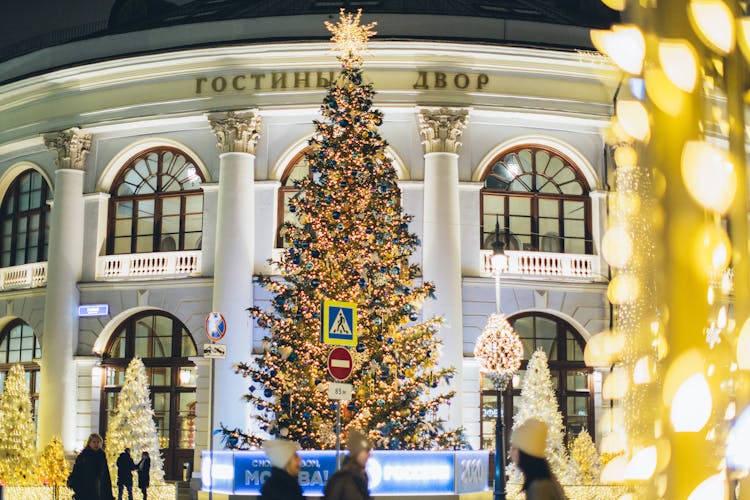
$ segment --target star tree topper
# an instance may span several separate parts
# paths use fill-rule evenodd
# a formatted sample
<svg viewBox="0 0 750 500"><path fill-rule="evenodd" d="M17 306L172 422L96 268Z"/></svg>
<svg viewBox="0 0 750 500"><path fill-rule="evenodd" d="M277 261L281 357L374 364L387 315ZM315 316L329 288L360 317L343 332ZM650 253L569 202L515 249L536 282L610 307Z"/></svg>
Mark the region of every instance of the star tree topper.
<svg viewBox="0 0 750 500"><path fill-rule="evenodd" d="M375 22L364 25L360 24L362 9L358 9L356 15L351 13L345 13L343 7L340 11L340 18L337 24L325 22L326 27L332 34L331 40L334 45L334 50L338 50L342 52L341 59L345 67L349 68L361 65L362 59L360 52L365 50L369 39L377 33L371 29L378 24Z"/></svg>

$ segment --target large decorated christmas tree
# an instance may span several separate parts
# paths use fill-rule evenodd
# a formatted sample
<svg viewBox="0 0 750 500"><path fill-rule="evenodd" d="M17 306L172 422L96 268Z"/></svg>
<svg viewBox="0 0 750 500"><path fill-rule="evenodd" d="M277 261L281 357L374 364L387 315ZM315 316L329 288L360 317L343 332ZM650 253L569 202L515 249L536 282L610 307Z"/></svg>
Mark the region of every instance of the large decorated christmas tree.
<svg viewBox="0 0 750 500"><path fill-rule="evenodd" d="M160 452L159 440L154 419L154 412L150 402L148 381L145 366L139 358L133 358L127 368L122 388L119 393L115 410L109 422L105 440L105 446L111 477L116 478L117 474L116 462L118 455L126 448L131 449L131 455L135 462L139 461L143 451L147 451L151 460L150 477L150 485L158 485L164 483L163 461Z"/></svg>
<svg viewBox="0 0 750 500"><path fill-rule="evenodd" d="M284 279L260 278L264 287L272 293L272 311L250 308L259 326L270 330L263 355L253 362L239 365L238 370L251 380L247 397L262 432L299 441L304 448L330 448L334 446L335 401L328 399L327 355L332 347L321 342L321 302L325 299L355 303L358 308L358 343L351 350L354 366L350 381L355 390L351 401L343 403L342 428L366 429L379 449L424 449L459 445L460 432L445 430L437 408L449 402L454 393L446 391L440 382L449 380L454 369L437 367L440 346L435 336L439 319L433 318L418 323L421 304L435 292L432 283L415 284L420 269L409 261L419 242L409 230L410 217L403 213L396 172L385 152L386 142L378 133L383 113L371 107L375 93L372 84L364 82L361 56L375 24L360 25L361 10L355 15L342 12L337 25L326 24L340 53L341 72L326 94L321 110L324 120L316 122L308 156L310 175L297 183L298 193L289 201L289 210L297 216L295 223L285 224L284 233L290 245L277 264ZM229 445L256 445L263 435L245 435L238 431L227 434Z"/></svg>
<svg viewBox="0 0 750 500"><path fill-rule="evenodd" d="M3 391L0 395L0 483L12 486L23 486L35 483L34 464L36 435L32 415L32 408L30 395L22 366L17 364L12 366L4 382Z"/></svg>
<svg viewBox="0 0 750 500"><path fill-rule="evenodd" d="M546 355L543 350L536 350L529 360L522 382L520 399L517 412L513 418L513 430L517 428L530 418L536 418L548 424L548 432L545 452L553 472L562 483L571 483L568 457L564 441L565 436L562 416L559 410ZM520 482L520 473L511 466L511 475L515 481Z"/></svg>

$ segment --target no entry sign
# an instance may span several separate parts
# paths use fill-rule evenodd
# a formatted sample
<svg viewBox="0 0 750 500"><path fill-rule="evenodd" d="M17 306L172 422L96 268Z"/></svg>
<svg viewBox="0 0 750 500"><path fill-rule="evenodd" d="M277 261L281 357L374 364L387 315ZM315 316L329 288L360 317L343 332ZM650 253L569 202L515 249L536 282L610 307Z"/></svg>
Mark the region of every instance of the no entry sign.
<svg viewBox="0 0 750 500"><path fill-rule="evenodd" d="M350 377L353 369L353 363L352 356L346 348L341 347L337 347L332 349L328 356L328 369L331 376L336 380L343 381Z"/></svg>

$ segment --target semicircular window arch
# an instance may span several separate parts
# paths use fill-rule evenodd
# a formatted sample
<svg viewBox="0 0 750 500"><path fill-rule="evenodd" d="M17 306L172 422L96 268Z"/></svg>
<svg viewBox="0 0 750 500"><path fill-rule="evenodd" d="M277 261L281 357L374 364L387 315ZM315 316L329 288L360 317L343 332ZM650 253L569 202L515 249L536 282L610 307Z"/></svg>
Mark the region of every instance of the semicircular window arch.
<svg viewBox="0 0 750 500"><path fill-rule="evenodd" d="M481 198L481 243L483 249L491 249L495 238L495 228L499 227L500 235L508 250L534 251L560 253L592 254L590 188L579 168L562 154L548 147L535 145L523 145L500 154L490 164L485 175Z"/></svg>
<svg viewBox="0 0 750 500"><path fill-rule="evenodd" d="M106 434L107 423L115 410L127 367L131 360L137 356L145 365L154 413L167 479L179 479L184 463L193 461L196 427L196 365L190 358L197 356L197 347L193 336L181 321L167 312L150 310L138 313L124 320L112 334L103 353L102 366L104 373L100 413L100 430Z"/></svg>
<svg viewBox="0 0 750 500"><path fill-rule="evenodd" d="M203 217L203 193L201 186L204 180L202 174L195 161L187 154L173 147L155 147L142 152L129 160L118 173L110 192L108 235L106 251L108 255L193 250L200 250L202 241Z"/></svg>
<svg viewBox="0 0 750 500"><path fill-rule="evenodd" d="M289 201L300 192L296 183L310 175L309 163L307 156L312 149L306 148L294 156L286 168L280 180L281 185L279 189L277 216L278 225L276 233L276 248L288 248L291 244L284 234L284 228L286 223L298 225L299 221L298 215L289 209Z"/></svg>
<svg viewBox="0 0 750 500"><path fill-rule="evenodd" d="M37 171L33 169L27 169L15 178L4 195L0 207L0 267L8 267L46 261L48 251L50 210L49 201L52 197L52 191L45 178Z"/></svg>

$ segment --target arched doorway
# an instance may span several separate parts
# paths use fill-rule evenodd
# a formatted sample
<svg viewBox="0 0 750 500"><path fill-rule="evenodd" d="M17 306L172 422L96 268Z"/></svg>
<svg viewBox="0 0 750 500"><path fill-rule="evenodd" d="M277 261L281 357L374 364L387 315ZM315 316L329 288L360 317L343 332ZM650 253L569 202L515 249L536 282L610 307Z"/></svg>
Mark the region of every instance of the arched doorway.
<svg viewBox="0 0 750 500"><path fill-rule="evenodd" d="M40 344L31 327L21 319L13 319L0 332L0 394L3 389L6 376L13 365L19 364L23 367L32 405L33 417L36 428L38 424L37 418L38 416L40 381L40 367L36 360L41 359L41 349Z"/></svg>
<svg viewBox="0 0 750 500"><path fill-rule="evenodd" d="M552 382L557 395L557 404L562 415L566 441L576 437L581 430L586 429L594 437L594 398L592 370L584 365L583 354L586 342L580 334L565 320L552 314L540 312L525 312L508 318L509 322L518 334L524 346L524 360L518 373L519 379L523 377L531 355L538 349L542 349L547 356ZM489 377L482 377L481 385L481 448L486 449L495 449L495 426L497 415L497 402L495 389ZM505 444L507 449L515 413L521 392L521 382L512 384L502 395L503 419L505 434Z"/></svg>
<svg viewBox="0 0 750 500"><path fill-rule="evenodd" d="M197 355L196 344L187 328L175 317L165 312L152 310L138 313L128 318L119 325L110 338L103 355L102 365L104 369L100 419L100 431L106 435L107 422L116 406L128 363L135 357L141 358L146 368L150 391L165 469L165 479L181 479L183 463L189 463L192 470L195 440L196 370L194 363L188 358Z"/></svg>

